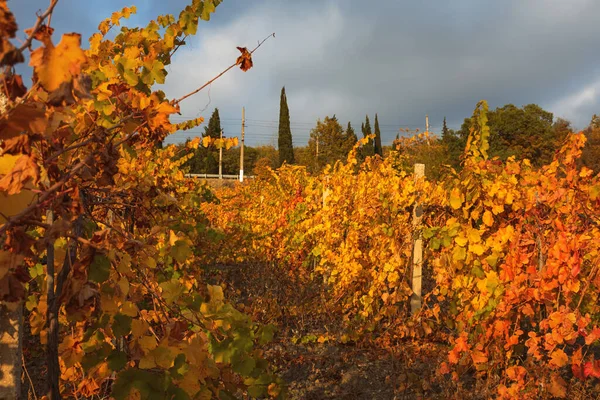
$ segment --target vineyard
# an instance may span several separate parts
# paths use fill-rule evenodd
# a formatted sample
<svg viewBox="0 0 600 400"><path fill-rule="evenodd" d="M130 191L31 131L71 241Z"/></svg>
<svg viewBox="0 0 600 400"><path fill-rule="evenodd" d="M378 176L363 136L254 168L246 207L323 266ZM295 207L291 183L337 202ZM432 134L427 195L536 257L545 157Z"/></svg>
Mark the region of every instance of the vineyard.
<svg viewBox="0 0 600 400"><path fill-rule="evenodd" d="M194 140L181 147L159 145L169 134L201 125L202 118L175 124L169 121L186 99L207 85L177 99L168 99L161 89L173 56L203 20L209 20L220 0L194 0L177 16L163 14L141 29L120 26L137 9L128 7L104 20L84 51L79 34L69 32L56 41L49 19L58 1L52 0L19 48L12 43L18 25L5 0L0 0L3 108L0 118L0 239L0 302L16 333L25 329L29 345L23 349L24 371L8 364L17 351L0 342L1 390L23 386L22 398L132 399L357 398L356 393L335 391L348 378L340 370L319 372L335 382L329 393L300 393L298 387L312 376L293 374L310 357L319 368L340 368L326 361L338 357L348 371L358 359L384 394L362 381L354 386L369 386L362 398L590 398L600 396L600 176L578 163L587 138L581 133L570 133L550 163L536 168L527 160L489 158L488 103L477 104L459 172L449 167L441 179L416 177L403 149L427 138L428 133L398 141L390 155L359 158L358 153L374 136L359 141L346 159L315 174L300 166L265 167L245 183L213 188L187 175L184 166L199 146L236 147L238 138ZM34 82L27 88L13 66L23 62L27 52ZM253 52L239 47L241 54L231 68L251 69ZM412 292L415 278L422 279L422 295ZM415 242L423 243L423 258L415 257Z"/></svg>

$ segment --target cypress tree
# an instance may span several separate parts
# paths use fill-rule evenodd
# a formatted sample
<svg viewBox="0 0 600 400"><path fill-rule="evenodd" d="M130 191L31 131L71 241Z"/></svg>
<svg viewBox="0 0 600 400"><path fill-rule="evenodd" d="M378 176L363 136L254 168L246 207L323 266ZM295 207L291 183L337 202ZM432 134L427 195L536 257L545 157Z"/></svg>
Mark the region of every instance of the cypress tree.
<svg viewBox="0 0 600 400"><path fill-rule="evenodd" d="M371 156L375 155L373 141L369 139L369 142L363 146L362 153L364 157ZM371 134L372 133L371 128L370 121L368 115L366 115L366 119L364 124L363 124L361 130L362 128L363 137L365 137Z"/></svg>
<svg viewBox="0 0 600 400"><path fill-rule="evenodd" d="M447 126L446 117L444 117L443 122L442 133L442 137L448 137L450 133L450 132Z"/></svg>
<svg viewBox="0 0 600 400"><path fill-rule="evenodd" d="M203 138L209 136L216 139L220 138L221 132L221 128L219 112L218 108L215 108L209 120L208 126L204 127L205 131L203 134Z"/></svg>
<svg viewBox="0 0 600 400"><path fill-rule="evenodd" d="M356 143L357 143L358 139L355 132L353 127L352 127L350 122L348 122L347 128L343 136L343 140L344 142L343 146L344 152L347 155L352 149Z"/></svg>
<svg viewBox="0 0 600 400"><path fill-rule="evenodd" d="M284 86L281 91L280 106L279 127L278 138L279 160L281 166L284 162L288 164L295 164L291 130L290 125L289 109L287 104L287 100Z"/></svg>
<svg viewBox="0 0 600 400"><path fill-rule="evenodd" d="M374 128L375 137L374 144L374 154L377 154L383 157L383 153L381 139L381 134L379 126L378 117L376 113L375 117Z"/></svg>

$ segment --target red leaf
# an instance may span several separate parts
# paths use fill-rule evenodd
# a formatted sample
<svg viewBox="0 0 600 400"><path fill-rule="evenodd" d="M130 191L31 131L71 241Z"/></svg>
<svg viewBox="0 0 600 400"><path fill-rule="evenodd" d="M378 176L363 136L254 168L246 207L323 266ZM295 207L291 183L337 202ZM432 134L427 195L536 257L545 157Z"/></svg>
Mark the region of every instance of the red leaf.
<svg viewBox="0 0 600 400"><path fill-rule="evenodd" d="M598 378L600 378L600 360L596 360L594 361L585 363L584 368L584 376L587 377L592 376Z"/></svg>

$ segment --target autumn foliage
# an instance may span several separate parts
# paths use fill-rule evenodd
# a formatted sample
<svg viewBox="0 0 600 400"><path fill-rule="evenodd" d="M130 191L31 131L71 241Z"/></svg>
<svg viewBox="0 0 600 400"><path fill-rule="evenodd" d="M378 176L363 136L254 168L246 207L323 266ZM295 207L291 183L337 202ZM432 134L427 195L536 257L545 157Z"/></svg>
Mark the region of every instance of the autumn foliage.
<svg viewBox="0 0 600 400"><path fill-rule="evenodd" d="M600 258L600 178L589 169L576 167L586 139L582 133L570 134L550 164L536 170L528 161L488 159L487 103L481 102L475 111L469 139L463 158L464 169L459 173L451 171L439 182L418 181L402 170L402 151L385 159L371 158L358 167L355 149L346 162L328 167L321 175L313 176L300 167L285 167L244 186L220 191L220 204L204 204L208 217L229 239L222 262L262 262L272 266L274 275L284 270L292 286L319 287L314 291L288 290L273 311L286 315L302 312L311 315L326 314L330 321L336 314L346 327L335 339L343 342L364 335L401 346L404 339L450 343L446 361L437 366L437 380L451 379L458 385L466 374L482 380L500 398L566 397L571 388L597 384L599 356L597 352L600 338L598 293ZM426 239L424 304L418 315L410 315L412 243L417 234ZM417 202L424 208L423 220L417 229L413 228L412 211Z"/></svg>
<svg viewBox="0 0 600 400"><path fill-rule="evenodd" d="M203 122L200 118L174 125L168 118L179 110L178 100L169 100L157 86L164 83L172 57L187 36L195 34L199 20L208 20L220 0L192 1L178 16L162 15L143 28L130 28L120 25L137 9L125 8L101 23L85 50L77 33L64 34L56 44L52 28L44 24L58 2L54 1L29 31L26 44L17 50L9 40L15 36L16 23L4 0L0 1L4 98L6 102L0 118L0 201L2 205L0 267L0 301L13 307L25 305L32 334L38 335L47 352L48 390L49 398L103 396L110 393L113 398L234 398L240 395L279 397L285 395L279 379L270 373L259 346L269 341L273 333L271 326L259 326L224 300L222 287L206 283L201 269L206 257L200 249L211 240L211 230L198 205L213 198L205 186L187 179L179 168L192 154L175 157L175 148L158 150L156 145L175 130L192 128ZM28 90L11 68L28 52L34 82ZM248 53L241 65L247 70L252 64ZM229 147L236 141L232 139L216 145Z"/></svg>
<svg viewBox="0 0 600 400"><path fill-rule="evenodd" d="M169 119L188 95L170 101L159 88L167 79L166 67L187 36L195 34L199 20L208 20L220 0L194 0L177 16L161 15L142 29L120 26L136 9L126 8L102 22L84 50L79 34L66 34L57 41L46 21L56 3L27 32L28 40L20 49L11 44L18 27L5 1L0 0L0 50L5 107L0 117L0 239L0 301L13 307L25 305L31 330L46 347L50 397L174 398L285 397L285 387L264 359L263 348L273 337L274 326L256 323L250 316L279 323L298 318L322 316L340 325L318 339L346 343L362 339L383 346L401 348L407 339L423 343L446 343L443 360L429 379L461 385L466 375L485 383L498 398L566 398L571 389L596 386L600 377L600 275L600 177L578 163L586 136L570 133L550 164L535 169L529 161L488 159L487 103L477 105L460 173L450 169L437 182L414 178L405 168L409 151L393 151L388 158L369 157L361 164L356 154L369 138L360 141L344 162L338 162L314 176L301 167L286 165L275 172L265 165L256 181L214 192L197 180L186 179L181 169L201 140L190 141L181 155L175 147L156 148L168 134L200 125L201 118L173 125ZM270 289L246 308L227 302L224 288L207 275L207 266L242 266L252 275L251 265L265 265ZM415 316L410 313L412 246L417 235L426 241L423 307ZM34 81L28 89L12 67L28 53ZM245 71L252 67L252 52L242 47L234 65ZM227 149L237 144L237 138L205 139L201 145ZM418 203L424 216L416 225L412 213Z"/></svg>

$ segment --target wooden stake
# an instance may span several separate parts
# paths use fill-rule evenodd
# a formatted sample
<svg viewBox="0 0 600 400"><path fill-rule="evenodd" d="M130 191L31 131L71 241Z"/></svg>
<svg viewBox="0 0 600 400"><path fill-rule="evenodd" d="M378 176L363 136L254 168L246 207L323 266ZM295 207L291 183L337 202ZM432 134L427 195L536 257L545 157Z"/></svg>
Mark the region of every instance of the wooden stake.
<svg viewBox="0 0 600 400"><path fill-rule="evenodd" d="M222 161L223 147L221 146L219 150L219 180L222 180ZM220 135L221 140L223 137L223 131L221 128Z"/></svg>
<svg viewBox="0 0 600 400"><path fill-rule="evenodd" d="M412 315L414 315L421 309L422 301L422 273L423 251L423 241L420 233L414 238L413 249L413 254L412 287L413 294L411 296L410 302ZM422 218L422 207L419 202L418 197L413 210L413 228L416 233L419 230ZM423 164L414 164L414 178L416 182L424 177L425 165Z"/></svg>
<svg viewBox="0 0 600 400"><path fill-rule="evenodd" d="M240 161L240 174L239 181L243 183L244 177L244 147L245 125L245 109L243 106L242 111L242 115L241 136L241 140Z"/></svg>

